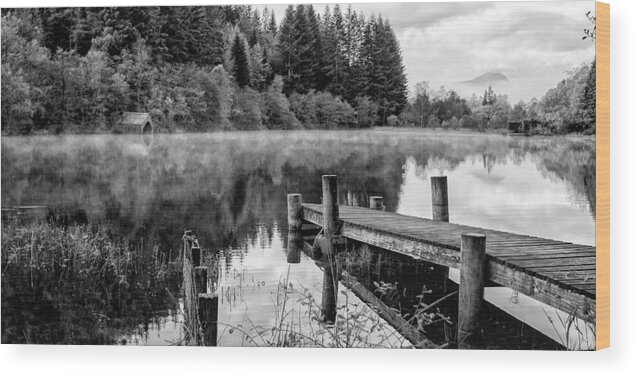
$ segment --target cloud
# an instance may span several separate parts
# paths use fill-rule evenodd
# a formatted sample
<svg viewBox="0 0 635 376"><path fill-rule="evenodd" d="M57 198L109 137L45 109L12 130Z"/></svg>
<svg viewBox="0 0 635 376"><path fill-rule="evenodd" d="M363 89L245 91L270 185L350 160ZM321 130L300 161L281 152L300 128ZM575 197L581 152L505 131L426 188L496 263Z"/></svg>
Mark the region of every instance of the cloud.
<svg viewBox="0 0 635 376"><path fill-rule="evenodd" d="M583 29L589 25L584 14L595 6L592 2L512 2L488 3L492 6L468 13L447 17L433 25L423 24L419 26L413 25L398 32L411 89L417 81L429 81L433 87L441 85L451 88L459 81L468 80L486 72L496 71L508 75L513 85L509 94L512 100L527 99L540 96L564 77L566 71L592 60L594 53L593 43L581 39ZM416 4L423 7L427 4Z"/></svg>

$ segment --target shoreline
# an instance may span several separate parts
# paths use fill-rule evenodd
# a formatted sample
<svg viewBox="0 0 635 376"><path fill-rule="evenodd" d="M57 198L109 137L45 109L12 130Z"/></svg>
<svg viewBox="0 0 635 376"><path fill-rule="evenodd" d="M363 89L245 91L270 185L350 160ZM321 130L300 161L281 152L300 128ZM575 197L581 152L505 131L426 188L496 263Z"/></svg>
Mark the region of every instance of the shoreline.
<svg viewBox="0 0 635 376"><path fill-rule="evenodd" d="M197 134L242 134L269 133L273 134L290 133L298 133L302 132L309 133L349 132L368 133L374 132L379 133L406 133L457 136L480 135L492 135L507 136L516 138L557 137L596 138L595 134L572 133L552 134L511 134L505 131L480 131L466 128L450 129L439 128L399 127L372 127L368 128L350 128L316 129L278 130L272 129L250 130L235 130L203 132L186 132L182 131L170 132L156 132L152 135L174 135ZM61 138L71 136L92 136L107 135L130 136L145 136L139 133L117 133L105 131L78 133L66 132L58 133L41 131L22 135L18 134L8 134L4 131L0 136L2 138L23 138L56 136Z"/></svg>

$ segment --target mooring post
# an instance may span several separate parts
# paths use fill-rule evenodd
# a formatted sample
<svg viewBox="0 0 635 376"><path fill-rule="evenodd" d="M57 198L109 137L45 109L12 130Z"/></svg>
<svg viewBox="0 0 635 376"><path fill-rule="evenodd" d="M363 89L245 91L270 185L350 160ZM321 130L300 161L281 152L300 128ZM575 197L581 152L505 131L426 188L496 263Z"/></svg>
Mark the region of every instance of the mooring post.
<svg viewBox="0 0 635 376"><path fill-rule="evenodd" d="M204 337L204 344L207 346L217 346L217 332L218 310L218 296L215 294L200 293L202 294L198 294L198 308L199 320L201 324Z"/></svg>
<svg viewBox="0 0 635 376"><path fill-rule="evenodd" d="M296 264L300 263L302 249L304 240L300 231L289 231L287 239L287 263L292 264Z"/></svg>
<svg viewBox="0 0 635 376"><path fill-rule="evenodd" d="M333 238L336 234L339 224L338 188L336 175L322 175L322 182L323 222L324 247L323 252L326 256L323 278L322 301L322 307L323 321L331 323L335 321L337 308L337 292L339 280L337 266L335 262L335 248Z"/></svg>
<svg viewBox="0 0 635 376"><path fill-rule="evenodd" d="M326 254L333 254L334 248L332 240L338 228L339 220L338 192L337 179L337 175L322 175L322 190L323 212L323 234L326 241L324 242L328 249L324 250Z"/></svg>
<svg viewBox="0 0 635 376"><path fill-rule="evenodd" d="M431 178L432 206L433 216L433 220L441 221L445 222L449 222L448 195L447 180L447 176L436 176Z"/></svg>
<svg viewBox="0 0 635 376"><path fill-rule="evenodd" d="M375 210L382 210L384 209L383 198L382 196L370 196L369 199L369 208Z"/></svg>
<svg viewBox="0 0 635 376"><path fill-rule="evenodd" d="M483 297L486 274L486 236L482 234L470 233L465 233L461 235L461 254L460 275L459 296L458 319L457 337L458 347L466 349L471 347L471 337L476 333L478 326L479 313L483 302Z"/></svg>
<svg viewBox="0 0 635 376"><path fill-rule="evenodd" d="M201 262L201 251L200 247L196 246L192 246L191 249L192 259L192 263L194 267L196 267L200 266Z"/></svg>
<svg viewBox="0 0 635 376"><path fill-rule="evenodd" d="M449 216L447 182L447 176L436 176L431 178L432 214L435 221L449 222ZM441 273L444 275L443 284L443 293L446 294L448 290L449 267L445 266L440 266Z"/></svg>
<svg viewBox="0 0 635 376"><path fill-rule="evenodd" d="M191 258L191 254L190 249L192 242L191 240L192 232L191 230L185 230L185 232L183 238L183 259L187 258L189 259Z"/></svg>
<svg viewBox="0 0 635 376"><path fill-rule="evenodd" d="M339 279L337 273L337 267L334 263L327 261L324 266L322 292L322 320L326 323L334 323L337 315L337 300Z"/></svg>
<svg viewBox="0 0 635 376"><path fill-rule="evenodd" d="M198 266L194 268L195 272L195 281L196 289L197 293L208 293L208 268L204 266Z"/></svg>
<svg viewBox="0 0 635 376"><path fill-rule="evenodd" d="M301 230L302 228L303 215L302 202L302 198L301 194L287 194L288 212L288 230Z"/></svg>

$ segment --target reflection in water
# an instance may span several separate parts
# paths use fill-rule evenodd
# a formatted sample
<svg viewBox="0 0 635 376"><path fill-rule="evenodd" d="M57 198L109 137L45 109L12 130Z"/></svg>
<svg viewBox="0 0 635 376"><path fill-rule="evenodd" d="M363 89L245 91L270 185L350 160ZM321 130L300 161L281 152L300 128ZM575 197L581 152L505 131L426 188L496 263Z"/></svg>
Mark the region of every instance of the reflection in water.
<svg viewBox="0 0 635 376"><path fill-rule="evenodd" d="M275 320L271 298L283 279L313 291L318 297L324 272L300 251L300 241L286 231L286 193L301 192L305 202L321 202L321 175L326 173L339 175L340 202L367 206L369 196L383 196L385 210L423 217L431 216L429 176L448 175L451 221L586 244L594 244L595 190L595 139L583 137L514 138L492 135L376 131L338 132L251 133L232 133L181 135L155 135L149 140L124 135L2 138L2 206L45 205L56 223L105 223L116 234L144 252L157 252L167 258L176 259L184 227L194 229L205 248L219 251L219 322L230 324L244 323L246 316L255 326L270 327ZM175 334L145 317L126 323L129 343L154 343L155 330ZM247 345L237 332L219 326L218 345ZM5 292L3 288L3 315L16 307L5 304ZM178 316L173 313L161 316L168 321ZM382 275L378 277L387 282L390 276ZM11 341L24 342L16 335Z"/></svg>

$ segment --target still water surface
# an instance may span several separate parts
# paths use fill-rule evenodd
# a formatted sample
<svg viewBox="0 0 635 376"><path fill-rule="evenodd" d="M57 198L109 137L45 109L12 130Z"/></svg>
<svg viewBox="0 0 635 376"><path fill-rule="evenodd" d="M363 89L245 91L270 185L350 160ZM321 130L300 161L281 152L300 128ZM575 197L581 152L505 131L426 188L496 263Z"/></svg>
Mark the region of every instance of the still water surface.
<svg viewBox="0 0 635 376"><path fill-rule="evenodd" d="M377 130L353 132L277 132L159 135L150 140L128 135L2 138L2 206L46 205L54 218L69 222L105 223L144 252L160 252L173 259L178 252L184 228L194 230L204 248L220 254L218 340L220 346L254 345L239 329L268 328L277 323L276 301L281 284L289 288L294 318L307 333L318 337L301 297L311 293L319 301L323 272L309 256L301 254L299 263L287 263L286 194L300 192L305 202L320 202L322 173L339 175L340 201L366 205L369 196L382 195L388 211L429 218L431 213L429 176L448 175L451 222L586 244L595 245L595 139L586 137L516 138L492 135ZM492 305L487 320L492 348L556 348L565 335L550 322L556 312L508 289L493 287L486 289L486 297ZM183 336L178 296L155 307L140 321L112 331L116 343L161 345L179 343ZM431 286L438 282L422 276L421 270L434 269L432 265L385 254L367 275L360 275L372 291L373 282L390 282L406 288L397 306L412 298L423 285ZM408 346L404 339L387 333L374 333L372 343L387 347ZM352 293L348 303L363 306ZM450 272L450 279L457 281L456 271ZM432 338L439 334L433 330L428 334Z"/></svg>

